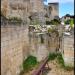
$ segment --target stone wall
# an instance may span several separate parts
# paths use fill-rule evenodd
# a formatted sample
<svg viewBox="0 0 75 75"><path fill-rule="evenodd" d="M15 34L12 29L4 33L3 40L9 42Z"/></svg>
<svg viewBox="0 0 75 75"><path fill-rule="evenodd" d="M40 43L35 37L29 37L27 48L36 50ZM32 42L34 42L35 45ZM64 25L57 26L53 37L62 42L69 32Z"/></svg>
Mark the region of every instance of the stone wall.
<svg viewBox="0 0 75 75"><path fill-rule="evenodd" d="M67 36L69 35L64 35L63 37L62 50L63 48L62 52L63 51L62 55L63 53L63 57L66 65L74 66L74 37L71 35Z"/></svg>
<svg viewBox="0 0 75 75"><path fill-rule="evenodd" d="M28 31L26 26L18 25L12 25L14 24L10 25L1 26L1 75L18 75L19 73L22 69L22 64L25 57L27 57L29 48L28 46L28 42L27 31Z"/></svg>
<svg viewBox="0 0 75 75"><path fill-rule="evenodd" d="M38 61L40 61L44 59L46 58L44 57L47 57L49 53L56 52L60 51L59 50L59 35L58 37L56 33L52 33L48 34L47 32L36 32L31 30L29 33L29 39L30 41L29 40L30 44L29 42L30 46L31 51L30 49L30 54L36 56Z"/></svg>
<svg viewBox="0 0 75 75"><path fill-rule="evenodd" d="M49 52L57 52L57 51L59 48L59 37L56 37L58 36L54 33L50 33L50 34L49 36L46 32L42 33L39 33L31 31L30 32L29 34L28 30L29 32L28 27L28 26L20 24L14 23L16 24L11 23L6 25L1 25L1 75L18 75L21 70L22 70L22 66L23 60L27 58L28 55L33 55L38 58L36 59L39 61L40 61L44 59L46 57L47 57Z"/></svg>
<svg viewBox="0 0 75 75"><path fill-rule="evenodd" d="M43 5L43 0L19 0L17 1L17 0L3 0L3 1L1 1L3 3L1 4L1 8L3 15L5 14L6 17L8 17L8 18L12 18L12 17L18 17L18 18L21 18L24 22L29 24L30 23L30 19L28 18L36 13L38 14L36 16L33 16L35 18L34 20L36 21L37 19L36 19L36 16L37 16L38 19L40 24L42 24L42 23L45 24L45 19L44 19L44 5ZM36 19L36 20L35 19Z"/></svg>

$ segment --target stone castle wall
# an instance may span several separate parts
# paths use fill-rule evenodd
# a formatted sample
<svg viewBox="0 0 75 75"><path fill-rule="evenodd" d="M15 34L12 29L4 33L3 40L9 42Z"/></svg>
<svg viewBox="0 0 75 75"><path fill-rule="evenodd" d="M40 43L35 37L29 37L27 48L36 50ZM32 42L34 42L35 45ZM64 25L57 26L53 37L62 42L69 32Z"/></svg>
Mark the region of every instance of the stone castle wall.
<svg viewBox="0 0 75 75"><path fill-rule="evenodd" d="M31 16L34 15L36 13L38 15L34 16L35 19L34 20L37 21L35 20L36 19L36 16L37 16L38 20L40 21L40 24L44 23L43 24L45 23L45 19L44 19L44 5L43 5L43 0L18 0L18 1L15 1L15 0L10 0L8 1L8 0L4 0L4 1L3 0L1 5L2 8L1 8L3 14L5 14L6 17L8 17L8 18L17 17L17 18L21 18L25 23L30 23L30 19L29 19L29 16ZM6 1L7 1L7 4ZM3 3L5 3L3 4ZM5 5L7 5L5 6ZM7 6L7 7L6 7ZM5 13L6 12L6 13Z"/></svg>
<svg viewBox="0 0 75 75"><path fill-rule="evenodd" d="M74 38L71 34L70 36L63 36L63 45L62 43L63 48L62 46L63 50L62 49L63 52L63 54L62 52L64 60L66 65L74 66Z"/></svg>
<svg viewBox="0 0 75 75"><path fill-rule="evenodd" d="M28 55L32 55L36 56L38 61L40 61L44 59L48 54L50 52L56 52L56 51L59 46L59 39L60 38L56 37L55 33L53 36L53 34L49 37L46 33L42 35L43 41L44 41L42 44L42 40L40 36L41 36L40 33L32 33L32 35L28 36L29 35L28 30L28 26L22 25L15 25L11 24L9 25L2 25L1 28L1 75L18 75L19 73L22 69L22 64L24 59L27 58ZM33 36L30 38L28 37Z"/></svg>
<svg viewBox="0 0 75 75"><path fill-rule="evenodd" d="M45 32L40 32L30 31L29 33L30 37L29 36L30 44L29 42L30 46L31 51L30 49L30 54L36 56L38 61L40 61L44 59L48 56L49 53L58 52L59 50L59 36L56 35L58 34L52 33L48 34Z"/></svg>
<svg viewBox="0 0 75 75"><path fill-rule="evenodd" d="M19 73L22 69L22 64L24 59L28 54L28 49L29 51L28 47L29 49L28 44L27 29L25 26L20 26L10 25L6 26L8 25L4 26L2 26L1 29L1 75L18 75Z"/></svg>

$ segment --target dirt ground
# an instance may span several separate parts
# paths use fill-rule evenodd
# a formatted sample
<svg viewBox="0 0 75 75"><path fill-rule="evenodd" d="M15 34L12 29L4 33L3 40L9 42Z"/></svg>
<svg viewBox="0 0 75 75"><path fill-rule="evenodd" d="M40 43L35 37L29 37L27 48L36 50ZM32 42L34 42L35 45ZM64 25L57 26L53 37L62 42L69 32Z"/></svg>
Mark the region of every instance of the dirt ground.
<svg viewBox="0 0 75 75"><path fill-rule="evenodd" d="M55 60L50 61L48 62L50 70L48 70L44 71L44 74L42 75L74 75L74 70L69 71L65 70L62 68L60 66L57 62L56 58ZM36 69L34 68L33 70L28 73L23 74L25 75L32 75L32 72Z"/></svg>
<svg viewBox="0 0 75 75"><path fill-rule="evenodd" d="M74 75L74 70L69 71L65 70L62 68L60 66L57 62L56 58L55 60L47 62L49 63L49 67L52 69L46 74L49 75Z"/></svg>

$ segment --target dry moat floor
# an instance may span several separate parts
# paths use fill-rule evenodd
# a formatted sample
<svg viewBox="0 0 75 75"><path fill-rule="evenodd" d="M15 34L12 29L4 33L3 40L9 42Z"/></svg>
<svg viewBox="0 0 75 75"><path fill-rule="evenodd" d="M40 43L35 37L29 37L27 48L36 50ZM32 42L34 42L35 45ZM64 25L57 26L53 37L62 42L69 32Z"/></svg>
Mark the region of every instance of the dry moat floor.
<svg viewBox="0 0 75 75"><path fill-rule="evenodd" d="M69 71L66 70L60 67L60 65L58 64L56 59L48 62L49 66L51 69L46 71L45 71L43 75L74 75L74 70L73 69ZM34 70L33 70L29 72L22 75L31 75ZM35 68L34 67L34 69L35 69Z"/></svg>
<svg viewBox="0 0 75 75"><path fill-rule="evenodd" d="M52 60L54 61L51 61L50 60L49 65L51 69L47 74L48 75L74 75L74 70L69 71L65 70L62 68L60 66L57 62L57 60Z"/></svg>

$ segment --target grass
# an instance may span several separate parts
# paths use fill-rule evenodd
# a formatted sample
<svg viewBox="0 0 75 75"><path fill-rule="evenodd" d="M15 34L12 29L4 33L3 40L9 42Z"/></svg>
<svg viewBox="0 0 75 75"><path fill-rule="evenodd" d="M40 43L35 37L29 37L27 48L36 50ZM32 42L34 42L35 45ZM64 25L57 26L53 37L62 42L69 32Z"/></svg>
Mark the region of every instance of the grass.
<svg viewBox="0 0 75 75"><path fill-rule="evenodd" d="M59 63L61 67L65 67L64 61L61 53L60 54L59 53L57 57L58 63Z"/></svg>
<svg viewBox="0 0 75 75"><path fill-rule="evenodd" d="M21 75L30 71L33 70L34 67L39 64L36 57L29 55L31 56L27 56L29 57L25 60L24 59L23 66L23 71L19 74ZM70 66L66 66L65 64L61 53L49 53L48 60L49 61L56 59L57 59L57 62L60 66L62 68L65 70L70 71L74 69L74 68Z"/></svg>
<svg viewBox="0 0 75 75"><path fill-rule="evenodd" d="M33 67L38 63L36 57L32 56L27 56L29 57L25 60L24 60L23 64L23 68L24 72L28 72L30 69L31 71Z"/></svg>
<svg viewBox="0 0 75 75"><path fill-rule="evenodd" d="M72 66L66 65L65 66L64 60L62 56L62 54L58 54L57 59L58 60L58 64L60 64L60 67L64 69L65 70L70 71L74 69Z"/></svg>
<svg viewBox="0 0 75 75"><path fill-rule="evenodd" d="M33 69L37 64L38 66L38 63L36 57L30 55L30 57L29 55L25 61L24 59L22 66L23 66L23 70L21 71L19 75L24 75L22 74L27 73L32 70L33 70Z"/></svg>
<svg viewBox="0 0 75 75"><path fill-rule="evenodd" d="M49 53L48 60L51 61L49 60L53 60L57 57L57 53Z"/></svg>
<svg viewBox="0 0 75 75"><path fill-rule="evenodd" d="M64 60L61 53L49 53L49 57L48 55L49 61L56 59L54 58L56 58L58 62L58 63L62 69L63 68L65 70L70 71L74 69L74 67L67 65L65 65Z"/></svg>
<svg viewBox="0 0 75 75"><path fill-rule="evenodd" d="M26 72L30 70L38 63L36 57L32 56L30 56L25 60L24 60L23 64L23 68Z"/></svg>

